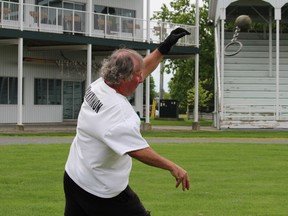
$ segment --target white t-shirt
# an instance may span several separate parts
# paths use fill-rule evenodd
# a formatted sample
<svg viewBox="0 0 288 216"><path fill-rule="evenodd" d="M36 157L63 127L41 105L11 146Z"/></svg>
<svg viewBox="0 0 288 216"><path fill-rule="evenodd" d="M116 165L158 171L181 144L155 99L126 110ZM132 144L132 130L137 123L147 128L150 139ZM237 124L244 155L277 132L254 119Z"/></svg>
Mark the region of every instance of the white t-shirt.
<svg viewBox="0 0 288 216"><path fill-rule="evenodd" d="M145 148L149 146L140 133L140 119L129 102L126 97L118 93L104 82L103 78L100 78L94 82L88 88L79 114L77 126L77 133L71 146L69 155L66 163L65 170L73 181L85 190L99 197L108 198L116 196L124 190L127 186L129 181L129 177L132 165L132 161L127 152Z"/></svg>

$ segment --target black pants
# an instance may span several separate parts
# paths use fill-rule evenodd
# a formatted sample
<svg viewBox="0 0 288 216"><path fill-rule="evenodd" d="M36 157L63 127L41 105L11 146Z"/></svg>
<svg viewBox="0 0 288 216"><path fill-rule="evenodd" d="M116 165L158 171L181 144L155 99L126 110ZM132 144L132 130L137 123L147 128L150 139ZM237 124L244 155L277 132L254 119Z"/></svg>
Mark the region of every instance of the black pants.
<svg viewBox="0 0 288 216"><path fill-rule="evenodd" d="M150 216L149 212L146 211L136 193L135 194L129 186L122 192L118 196L111 198L101 198L87 192L80 187L70 178L65 171L64 178L64 189L66 201L65 210L64 216L128 216Z"/></svg>

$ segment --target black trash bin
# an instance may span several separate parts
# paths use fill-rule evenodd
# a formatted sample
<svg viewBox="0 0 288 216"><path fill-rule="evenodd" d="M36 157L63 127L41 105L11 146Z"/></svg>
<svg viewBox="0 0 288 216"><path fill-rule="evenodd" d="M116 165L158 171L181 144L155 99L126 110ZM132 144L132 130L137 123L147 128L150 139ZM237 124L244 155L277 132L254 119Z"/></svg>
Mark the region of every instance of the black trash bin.
<svg viewBox="0 0 288 216"><path fill-rule="evenodd" d="M179 106L179 104L177 100L173 100L161 99L160 102L160 118L178 118L179 112L178 104Z"/></svg>

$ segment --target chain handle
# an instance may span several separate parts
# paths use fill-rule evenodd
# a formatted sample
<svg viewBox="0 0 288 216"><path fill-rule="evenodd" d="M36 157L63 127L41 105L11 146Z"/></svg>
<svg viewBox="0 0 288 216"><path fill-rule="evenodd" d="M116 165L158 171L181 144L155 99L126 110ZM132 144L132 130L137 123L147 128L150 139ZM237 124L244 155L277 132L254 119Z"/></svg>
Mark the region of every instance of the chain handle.
<svg viewBox="0 0 288 216"><path fill-rule="evenodd" d="M240 28L237 26L236 25L233 37L231 40L231 42L226 45L225 48L225 56L233 56L239 53L241 50L243 46L241 42L239 40L238 42L239 31L240 33ZM229 47L233 45L238 46L240 47L233 53L227 53L226 51L228 48Z"/></svg>
<svg viewBox="0 0 288 216"><path fill-rule="evenodd" d="M233 37L231 40L231 42L236 42L238 38L240 30L241 29L237 26L236 25Z"/></svg>

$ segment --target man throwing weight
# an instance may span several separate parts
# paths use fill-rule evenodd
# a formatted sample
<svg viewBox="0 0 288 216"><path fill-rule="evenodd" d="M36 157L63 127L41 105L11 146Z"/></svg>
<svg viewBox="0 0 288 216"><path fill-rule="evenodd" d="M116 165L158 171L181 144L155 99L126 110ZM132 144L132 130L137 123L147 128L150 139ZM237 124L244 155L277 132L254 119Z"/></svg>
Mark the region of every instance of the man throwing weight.
<svg viewBox="0 0 288 216"><path fill-rule="evenodd" d="M144 58L135 51L128 49L121 49L114 51L112 55L104 61L101 70L101 77L91 84L88 88L79 114L77 126L77 132L70 149L69 155L65 166L64 183L64 189L66 201L65 210L65 216L148 216L151 214L146 211L138 197L129 186L129 177L132 165L132 157L148 165L170 171L176 180L176 187L181 185L183 190L189 189L189 180L187 172L182 168L171 161L161 156L154 151L140 134L140 119L130 104L126 97L131 95L142 81L158 66L164 55L168 53L173 45L177 43L178 39L190 33L181 28L174 29L162 44L149 55Z"/></svg>

